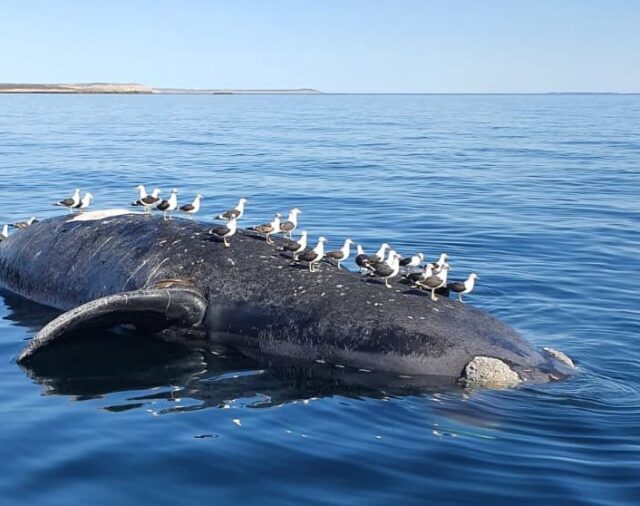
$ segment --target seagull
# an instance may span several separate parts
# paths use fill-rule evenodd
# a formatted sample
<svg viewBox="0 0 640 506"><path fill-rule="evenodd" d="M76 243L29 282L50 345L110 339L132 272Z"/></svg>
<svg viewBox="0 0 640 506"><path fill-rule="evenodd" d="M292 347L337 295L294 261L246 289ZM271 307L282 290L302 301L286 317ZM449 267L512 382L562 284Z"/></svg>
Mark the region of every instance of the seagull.
<svg viewBox="0 0 640 506"><path fill-rule="evenodd" d="M388 260L379 263L374 266L373 275L383 278L385 282L385 286L388 288L392 288L389 284L389 279L396 276L399 272L400 264L399 266L400 255L395 252L391 249Z"/></svg>
<svg viewBox="0 0 640 506"><path fill-rule="evenodd" d="M424 260L424 253L419 253L409 257L400 259L400 266L407 267L417 267L423 264Z"/></svg>
<svg viewBox="0 0 640 506"><path fill-rule="evenodd" d="M390 247L387 243L383 243L375 254L369 256L368 259L369 263L373 266L378 263L384 261L386 250L390 248Z"/></svg>
<svg viewBox="0 0 640 506"><path fill-rule="evenodd" d="M297 228L297 219L299 214L301 214L301 209L295 208L290 210L287 220L280 224L280 231L286 234L288 233L290 239L292 232Z"/></svg>
<svg viewBox="0 0 640 506"><path fill-rule="evenodd" d="M298 255L304 251L307 246L308 236L307 232L303 230L300 237L297 241L295 240L287 240L283 246L283 250L287 251L291 251L293 254L293 258L294 262L298 262Z"/></svg>
<svg viewBox="0 0 640 506"><path fill-rule="evenodd" d="M215 219L222 220L228 220L235 216L238 220L243 216L245 204L248 202L246 198L240 198L236 207L228 210L221 214L215 217Z"/></svg>
<svg viewBox="0 0 640 506"><path fill-rule="evenodd" d="M431 290L431 299L436 302L438 299L435 295L435 290L447 285L447 279L448 271L450 268L448 264L444 264L440 272L432 275L423 280L419 281L415 283L419 287Z"/></svg>
<svg viewBox="0 0 640 506"><path fill-rule="evenodd" d="M280 231L280 219L281 215L280 213L276 213L274 218L272 222L266 224L262 224L255 227L254 226L254 230L262 234L266 234L266 242L270 244L274 244L270 239L270 235L271 235Z"/></svg>
<svg viewBox="0 0 640 506"><path fill-rule="evenodd" d="M1 232L0 233L0 242L8 238L9 235L8 230L8 226L9 225L5 224L4 225Z"/></svg>
<svg viewBox="0 0 640 506"><path fill-rule="evenodd" d="M220 225L215 227L211 229L209 233L214 235L219 238L222 238L224 243L225 247L229 247L228 238L232 237L236 233L237 229L237 217L232 217L226 225Z"/></svg>
<svg viewBox="0 0 640 506"><path fill-rule="evenodd" d="M368 256L367 260L369 261L369 269L368 267L369 273L367 274L374 275L375 270L379 265L386 264L389 266L391 266L392 261L396 255L396 251L389 249L385 257L383 252L382 257L378 257L377 253L373 255ZM373 257L380 258L380 261L372 261ZM398 257L401 258L399 254L398 253ZM389 248L388 244L386 248ZM380 250L377 251L380 252Z"/></svg>
<svg viewBox="0 0 640 506"><path fill-rule="evenodd" d="M350 247L353 242L350 238L345 240L343 247L340 250L328 252L326 255L327 258L331 258L337 261L337 267L341 270L341 262L346 261L350 254Z"/></svg>
<svg viewBox="0 0 640 506"><path fill-rule="evenodd" d="M315 272L315 264L319 262L324 256L324 245L327 241L326 237L319 237L317 245L312 250L308 249L303 252L299 255L299 259L308 262L309 272Z"/></svg>
<svg viewBox="0 0 640 506"><path fill-rule="evenodd" d="M158 203L161 199L159 196L162 191L158 188L154 188L151 195L147 195L143 185L139 185L136 189L140 190L140 198L136 201L132 203L132 206L143 206L146 213L150 212L153 205Z"/></svg>
<svg viewBox="0 0 640 506"><path fill-rule="evenodd" d="M180 210L190 215L194 215L199 211L202 198L202 194L197 194L194 199L192 203L181 206Z"/></svg>
<svg viewBox="0 0 640 506"><path fill-rule="evenodd" d="M357 246L357 253L355 258L355 262L358 266L362 274L362 269L368 270L371 268L371 264L369 260L369 256L364 251L363 247L359 243Z"/></svg>
<svg viewBox="0 0 640 506"><path fill-rule="evenodd" d="M71 198L66 198L54 204L54 205L68 208L70 211L77 206L80 202L80 189L75 189L75 190Z"/></svg>
<svg viewBox="0 0 640 506"><path fill-rule="evenodd" d="M447 261L449 257L446 253L442 253L439 257L439 258L436 262L432 262L432 264L434 268L436 273L438 273L443 269L444 265L447 265Z"/></svg>
<svg viewBox="0 0 640 506"><path fill-rule="evenodd" d="M29 220L15 223L11 225L10 226L14 228L21 229L25 229L27 228L34 223L37 223L38 221L35 217L31 217Z"/></svg>
<svg viewBox="0 0 640 506"><path fill-rule="evenodd" d="M138 206L143 205L142 202L148 195L147 194L146 189L144 185L141 184L133 188L139 191L139 199L133 202L132 203L133 206Z"/></svg>
<svg viewBox="0 0 640 506"><path fill-rule="evenodd" d="M87 192L82 199L74 208L82 210L90 206L90 205L93 200L93 196L91 193Z"/></svg>
<svg viewBox="0 0 640 506"><path fill-rule="evenodd" d="M462 295L470 293L474 289L475 283L479 278L476 273L471 273L468 277L464 282L460 281L453 282L448 284L447 287L450 290L458 294L458 300L463 303Z"/></svg>
<svg viewBox="0 0 640 506"><path fill-rule="evenodd" d="M163 211L164 215L164 219L166 222L168 213L173 212L178 206L177 198L178 190L174 188L171 190L171 194L168 200L162 200L157 206L157 210ZM169 220L171 219L169 213Z"/></svg>
<svg viewBox="0 0 640 506"><path fill-rule="evenodd" d="M422 271L409 273L406 277L410 283L410 284L415 285L417 283L425 280L429 277L433 275L433 270L434 268L432 264L428 264Z"/></svg>

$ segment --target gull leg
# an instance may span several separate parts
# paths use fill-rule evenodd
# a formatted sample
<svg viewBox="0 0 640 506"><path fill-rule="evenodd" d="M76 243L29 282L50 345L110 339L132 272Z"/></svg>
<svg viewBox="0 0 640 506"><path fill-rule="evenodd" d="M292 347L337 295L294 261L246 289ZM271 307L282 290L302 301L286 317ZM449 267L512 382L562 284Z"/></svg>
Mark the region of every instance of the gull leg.
<svg viewBox="0 0 640 506"><path fill-rule="evenodd" d="M460 292L458 295L459 302L463 303L462 293Z"/></svg>
<svg viewBox="0 0 640 506"><path fill-rule="evenodd" d="M223 240L225 247L229 247L231 245L227 242L227 238L225 237L223 237Z"/></svg>
<svg viewBox="0 0 640 506"><path fill-rule="evenodd" d="M435 296L435 289L432 289L431 292L431 300L436 301L439 299L436 297Z"/></svg>

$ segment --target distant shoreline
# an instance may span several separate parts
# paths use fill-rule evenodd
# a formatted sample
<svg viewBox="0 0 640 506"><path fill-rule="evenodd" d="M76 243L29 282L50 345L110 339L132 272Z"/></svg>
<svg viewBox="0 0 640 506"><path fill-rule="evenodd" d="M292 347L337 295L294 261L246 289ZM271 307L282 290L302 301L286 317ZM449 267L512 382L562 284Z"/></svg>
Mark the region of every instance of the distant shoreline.
<svg viewBox="0 0 640 506"><path fill-rule="evenodd" d="M34 84L12 83L0 83L0 93L11 94L205 94L209 95L262 94L278 95L289 94L318 94L322 92L311 88L291 89L202 89L176 88L154 88L135 83L89 83L67 84Z"/></svg>
<svg viewBox="0 0 640 506"><path fill-rule="evenodd" d="M273 89L268 89L184 88L157 88L135 83L96 83L52 84L5 83L0 83L0 94L109 94L172 95L319 95L417 95L549 95L633 95L640 95L640 92L590 91L507 92L337 92L327 93L311 88Z"/></svg>

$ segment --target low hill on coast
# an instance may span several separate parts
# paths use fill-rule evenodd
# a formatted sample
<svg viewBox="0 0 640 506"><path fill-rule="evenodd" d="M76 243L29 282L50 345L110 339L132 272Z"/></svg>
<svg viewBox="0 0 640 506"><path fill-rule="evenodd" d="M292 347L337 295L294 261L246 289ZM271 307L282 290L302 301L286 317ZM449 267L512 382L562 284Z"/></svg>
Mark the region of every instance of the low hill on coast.
<svg viewBox="0 0 640 506"><path fill-rule="evenodd" d="M130 83L123 84L109 83L91 83L69 84L28 84L0 83L0 93L106 93L145 94L153 93L153 89L140 84Z"/></svg>
<svg viewBox="0 0 640 506"><path fill-rule="evenodd" d="M0 93L35 93L68 94L217 94L316 94L321 92L312 88L289 89L195 89L173 88L154 88L134 83L88 83L66 84L35 84L13 83L0 83Z"/></svg>

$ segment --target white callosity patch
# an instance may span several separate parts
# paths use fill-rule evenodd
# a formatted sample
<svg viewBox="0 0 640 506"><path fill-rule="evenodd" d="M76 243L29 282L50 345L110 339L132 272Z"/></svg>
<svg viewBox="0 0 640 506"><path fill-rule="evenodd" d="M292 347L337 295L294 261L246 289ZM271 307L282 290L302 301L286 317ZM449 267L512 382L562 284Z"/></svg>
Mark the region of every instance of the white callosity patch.
<svg viewBox="0 0 640 506"><path fill-rule="evenodd" d="M522 382L518 374L514 371L502 360L495 358L483 356L476 356L465 367L463 375L461 379L465 386L473 388L508 388L516 386Z"/></svg>
<svg viewBox="0 0 640 506"><path fill-rule="evenodd" d="M129 210L123 209L109 209L107 210L103 210L93 211L81 213L76 215L68 221L72 222L75 221L91 221L100 220L113 217L125 215L134 214L139 215L144 213L137 212L133 212Z"/></svg>
<svg viewBox="0 0 640 506"><path fill-rule="evenodd" d="M546 353L550 355L557 360L572 368L575 368L575 365L571 358L562 352L554 349L550 347L544 347L543 350Z"/></svg>

